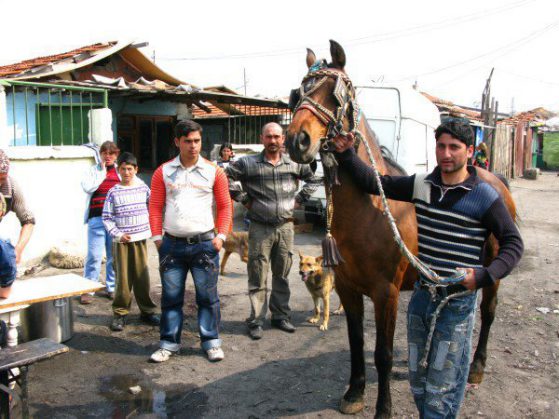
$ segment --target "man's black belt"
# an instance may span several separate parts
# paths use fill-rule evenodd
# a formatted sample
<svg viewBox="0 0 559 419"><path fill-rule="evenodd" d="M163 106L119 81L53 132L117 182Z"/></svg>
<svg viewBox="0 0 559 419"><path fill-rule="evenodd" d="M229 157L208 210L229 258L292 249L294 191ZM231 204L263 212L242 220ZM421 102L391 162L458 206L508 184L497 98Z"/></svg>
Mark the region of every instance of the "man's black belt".
<svg viewBox="0 0 559 419"><path fill-rule="evenodd" d="M436 294L442 298L446 298L447 296L461 292L463 292L467 290L467 288L460 284L452 284L445 287L436 287ZM420 283L420 288L429 291L433 287Z"/></svg>
<svg viewBox="0 0 559 419"><path fill-rule="evenodd" d="M212 240L215 236L214 230L211 230L204 233L199 234L186 237L180 237L174 236L166 232L164 235L168 239L179 242L184 242L187 244L196 244L205 241Z"/></svg>

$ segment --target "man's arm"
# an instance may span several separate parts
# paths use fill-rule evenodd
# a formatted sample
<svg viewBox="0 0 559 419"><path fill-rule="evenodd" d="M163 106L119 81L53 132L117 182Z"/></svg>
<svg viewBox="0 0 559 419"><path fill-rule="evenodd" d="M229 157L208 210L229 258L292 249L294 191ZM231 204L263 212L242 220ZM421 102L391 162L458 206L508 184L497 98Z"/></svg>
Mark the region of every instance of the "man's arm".
<svg viewBox="0 0 559 419"><path fill-rule="evenodd" d="M107 175L106 170L104 164L96 164L88 169L81 182L82 189L87 193L92 193L96 191Z"/></svg>
<svg viewBox="0 0 559 419"><path fill-rule="evenodd" d="M225 171L225 173L229 181L228 188L230 196L232 199L246 206L249 204L250 198L246 192L242 190L242 186L237 183L244 180L246 175L246 163L244 157L229 164Z"/></svg>
<svg viewBox="0 0 559 419"><path fill-rule="evenodd" d="M166 191L163 178L162 167L161 165L154 173L152 178L150 199L149 200L149 220L153 239L157 248L159 249L162 239L162 234L163 212L166 199Z"/></svg>
<svg viewBox="0 0 559 419"><path fill-rule="evenodd" d="M373 168L361 160L356 153L353 147L351 147L341 153L337 153L337 158L340 169L348 173L359 188L360 189L370 194L379 195L379 189L374 174ZM395 176L381 175L380 178L386 197L390 199L402 201L411 202L413 195L415 175L409 176Z"/></svg>
<svg viewBox="0 0 559 419"><path fill-rule="evenodd" d="M23 194L17 182L13 178L9 178L12 186L12 208L18 219L22 227L20 233L15 249L16 259L16 264L19 264L23 252L32 234L34 228L35 220L33 213L28 208Z"/></svg>
<svg viewBox="0 0 559 419"><path fill-rule="evenodd" d="M22 226L18 240L18 241L15 247L16 265L20 263L22 253L30 239L34 228L34 224L28 223Z"/></svg>
<svg viewBox="0 0 559 419"><path fill-rule="evenodd" d="M488 267L474 269L475 287L480 288L493 285L496 280L506 277L519 262L523 253L524 248L522 239L519 231L502 199L499 196L482 217L482 223L496 238L499 244L499 250L496 257Z"/></svg>
<svg viewBox="0 0 559 419"><path fill-rule="evenodd" d="M114 220L115 213L114 210L114 198L113 194L110 189L106 197L102 213L102 220L105 228L111 237L117 241L121 241L123 234L119 229L116 224Z"/></svg>
<svg viewBox="0 0 559 419"><path fill-rule="evenodd" d="M214 246L218 252L221 248L231 227L232 219L232 204L229 192L229 182L222 168L218 167L216 169L216 177L213 189L214 197L216 204L216 225L218 233L217 237L213 241Z"/></svg>

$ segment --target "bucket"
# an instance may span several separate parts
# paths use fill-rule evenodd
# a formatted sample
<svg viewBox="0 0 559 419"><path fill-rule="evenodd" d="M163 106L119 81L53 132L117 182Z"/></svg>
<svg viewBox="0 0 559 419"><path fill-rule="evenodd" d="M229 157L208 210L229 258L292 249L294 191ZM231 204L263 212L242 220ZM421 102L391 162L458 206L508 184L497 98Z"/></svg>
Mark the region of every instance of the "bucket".
<svg viewBox="0 0 559 419"><path fill-rule="evenodd" d="M20 323L21 328L19 338L19 342L25 342L41 338L48 338L58 343L64 342L70 339L73 334L73 325L72 302L71 298L61 298L63 299L52 300L33 304L21 312Z"/></svg>

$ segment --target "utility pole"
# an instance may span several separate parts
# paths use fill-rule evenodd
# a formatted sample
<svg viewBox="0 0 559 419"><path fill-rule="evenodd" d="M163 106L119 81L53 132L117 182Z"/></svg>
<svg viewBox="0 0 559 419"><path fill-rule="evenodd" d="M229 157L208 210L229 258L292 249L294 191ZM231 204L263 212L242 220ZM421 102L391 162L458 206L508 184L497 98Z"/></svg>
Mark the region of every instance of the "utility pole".
<svg viewBox="0 0 559 419"><path fill-rule="evenodd" d="M246 72L246 68L243 68L243 76L244 84L243 82L244 90L244 96L248 95L247 94L247 83Z"/></svg>
<svg viewBox="0 0 559 419"><path fill-rule="evenodd" d="M498 101L495 101L495 98L491 97L491 81L494 70L494 68L492 68L488 78L487 78L484 90L482 94L481 115L483 122L483 140L489 148L489 170L493 172L495 161L494 157L495 153L495 140L497 117Z"/></svg>

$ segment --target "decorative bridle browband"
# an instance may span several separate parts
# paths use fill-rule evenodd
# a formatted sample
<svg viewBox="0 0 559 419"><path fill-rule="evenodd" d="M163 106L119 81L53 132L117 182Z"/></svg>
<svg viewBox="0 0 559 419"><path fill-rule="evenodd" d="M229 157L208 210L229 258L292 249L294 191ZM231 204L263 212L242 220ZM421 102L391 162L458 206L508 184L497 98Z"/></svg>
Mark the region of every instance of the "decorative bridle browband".
<svg viewBox="0 0 559 419"><path fill-rule="evenodd" d="M333 151L331 140L338 135L345 135L356 130L359 121L360 111L355 98L355 91L351 81L345 73L327 68L323 62L318 62L310 67L309 73L303 78L300 88L292 90L289 103L290 108L294 116L300 110L305 109L311 112L321 123L327 127L327 136L321 139L321 147L323 151ZM332 111L310 97L330 78L335 79L335 86L332 93L338 106ZM344 117L348 116L349 122L349 131L344 131ZM305 87L314 80L319 80L312 84L308 91L305 91Z"/></svg>

